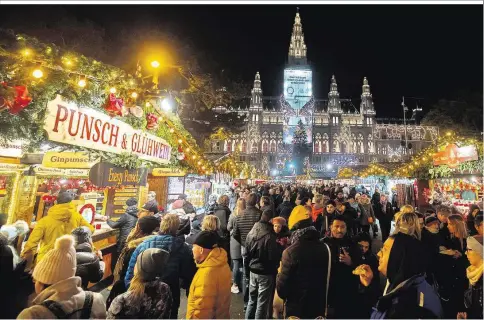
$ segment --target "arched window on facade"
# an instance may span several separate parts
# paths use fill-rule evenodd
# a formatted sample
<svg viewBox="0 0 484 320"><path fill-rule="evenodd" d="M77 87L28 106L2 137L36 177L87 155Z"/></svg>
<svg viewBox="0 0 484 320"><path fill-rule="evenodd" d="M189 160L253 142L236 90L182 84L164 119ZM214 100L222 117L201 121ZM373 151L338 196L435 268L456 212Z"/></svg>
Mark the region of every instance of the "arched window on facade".
<svg viewBox="0 0 484 320"><path fill-rule="evenodd" d="M232 152L232 142L230 140L226 140L225 143L224 148L225 152L229 152L228 153Z"/></svg>
<svg viewBox="0 0 484 320"><path fill-rule="evenodd" d="M368 137L368 152L371 153L375 153L374 143L373 141L372 134L369 134Z"/></svg>
<svg viewBox="0 0 484 320"><path fill-rule="evenodd" d="M267 153L268 151L268 142L267 140L263 140L262 143L261 147L262 153Z"/></svg>
<svg viewBox="0 0 484 320"><path fill-rule="evenodd" d="M328 133L324 133L322 137L323 141L322 142L322 153L328 153L329 151L329 138L327 134Z"/></svg>
<svg viewBox="0 0 484 320"><path fill-rule="evenodd" d="M251 144L251 153L258 153L258 148L257 141L252 141Z"/></svg>
<svg viewBox="0 0 484 320"><path fill-rule="evenodd" d="M381 154L381 145L379 144L377 144L377 154Z"/></svg>
<svg viewBox="0 0 484 320"><path fill-rule="evenodd" d="M364 153L365 152L364 149L363 139L363 135L361 133L359 134L358 135L357 149L358 151L356 152L360 153Z"/></svg>
<svg viewBox="0 0 484 320"><path fill-rule="evenodd" d="M341 152L340 146L339 137L337 133L334 133L333 136L333 152L339 153L340 152Z"/></svg>
<svg viewBox="0 0 484 320"><path fill-rule="evenodd" d="M275 153L277 152L276 145L276 141L273 139L271 139L270 142L270 151L271 153Z"/></svg>
<svg viewBox="0 0 484 320"><path fill-rule="evenodd" d="M283 150L283 141L282 139L278 139L277 144L277 152L282 152Z"/></svg>
<svg viewBox="0 0 484 320"><path fill-rule="evenodd" d="M356 136L353 132L351 135L351 144L350 153L357 153L357 149Z"/></svg>
<svg viewBox="0 0 484 320"><path fill-rule="evenodd" d="M315 135L314 144L314 148L313 146L314 153L321 153L322 147L321 139L321 135L322 134L318 133Z"/></svg>
<svg viewBox="0 0 484 320"><path fill-rule="evenodd" d="M247 141L244 139L243 138L241 145L241 152L243 153L247 153Z"/></svg>

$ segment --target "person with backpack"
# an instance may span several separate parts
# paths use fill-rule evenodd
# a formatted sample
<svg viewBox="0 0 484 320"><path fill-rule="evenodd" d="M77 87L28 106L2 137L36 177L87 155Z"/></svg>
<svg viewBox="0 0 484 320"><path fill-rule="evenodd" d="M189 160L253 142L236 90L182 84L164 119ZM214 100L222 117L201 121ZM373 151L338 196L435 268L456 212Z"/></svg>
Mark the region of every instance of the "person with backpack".
<svg viewBox="0 0 484 320"><path fill-rule="evenodd" d="M17 319L87 319L91 318L102 319L106 318L106 309L104 299L101 294L83 290L81 278L75 276L77 264L76 261L76 251L74 247L74 238L70 235L65 235L60 237L55 241L54 248L47 252L44 257L36 266L32 275L35 282L35 291L37 295L33 301L32 306L24 310L18 315Z"/></svg>

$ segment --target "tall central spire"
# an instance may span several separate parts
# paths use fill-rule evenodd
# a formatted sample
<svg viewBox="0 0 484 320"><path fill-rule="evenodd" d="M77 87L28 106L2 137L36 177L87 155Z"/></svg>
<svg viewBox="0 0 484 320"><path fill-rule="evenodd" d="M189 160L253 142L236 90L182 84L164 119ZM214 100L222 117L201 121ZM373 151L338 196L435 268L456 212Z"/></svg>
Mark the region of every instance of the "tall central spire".
<svg viewBox="0 0 484 320"><path fill-rule="evenodd" d="M293 27L289 49L289 55L288 60L289 64L306 65L307 63L306 53L307 49L304 40L304 35L302 29L301 19L299 13L299 7L297 13L296 12L295 21Z"/></svg>

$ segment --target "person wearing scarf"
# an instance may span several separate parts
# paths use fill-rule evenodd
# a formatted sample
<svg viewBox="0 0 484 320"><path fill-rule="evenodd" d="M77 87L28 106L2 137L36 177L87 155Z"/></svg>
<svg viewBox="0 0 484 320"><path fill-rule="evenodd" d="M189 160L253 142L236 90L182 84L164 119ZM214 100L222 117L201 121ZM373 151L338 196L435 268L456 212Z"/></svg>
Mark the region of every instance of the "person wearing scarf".
<svg viewBox="0 0 484 320"><path fill-rule="evenodd" d="M387 283L382 297L379 298L370 319L406 318L409 319L418 319L439 318L443 318L443 309L439 298L432 287L425 281L425 272L426 266L424 261L415 257L421 257L424 253L420 241L409 235L403 233L399 233L389 237L385 242L383 247L378 254L379 260L378 270L387 278ZM373 271L369 265L360 265L354 270L354 274L359 275L361 284L369 288L373 278Z"/></svg>
<svg viewBox="0 0 484 320"><path fill-rule="evenodd" d="M276 290L277 295L280 299L276 299L275 310L276 316L283 307L284 309L285 318L294 317L302 319L314 319L318 317L324 317L326 313L326 299L328 272L328 264L329 254L327 246L320 241L320 234L312 225L311 210L302 206L301 210L296 210L297 214L292 213L289 227L292 232L290 241L291 245L283 251L282 258L276 281ZM284 300L283 304L277 300Z"/></svg>
<svg viewBox="0 0 484 320"><path fill-rule="evenodd" d="M470 265L466 270L466 275L469 281L469 288L464 295L464 299L465 311L457 313L457 319L483 319L483 237L478 235L467 238L467 250L466 255Z"/></svg>

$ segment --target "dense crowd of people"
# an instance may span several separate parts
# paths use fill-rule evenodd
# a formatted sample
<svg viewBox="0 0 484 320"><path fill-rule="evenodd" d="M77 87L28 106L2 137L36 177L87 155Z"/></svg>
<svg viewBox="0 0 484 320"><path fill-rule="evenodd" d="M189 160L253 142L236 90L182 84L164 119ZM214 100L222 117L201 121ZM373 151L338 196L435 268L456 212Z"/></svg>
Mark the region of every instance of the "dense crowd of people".
<svg viewBox="0 0 484 320"><path fill-rule="evenodd" d="M106 220L111 227L121 229L111 263L114 278L107 300L100 294L89 290L88 286L103 279L105 267L102 254L92 243L93 227L76 211L69 192L60 194L47 216L39 221L30 234L24 221L8 226L1 215L0 244L0 301L7 306L0 308L2 318L36 319L41 318L152 318L177 319L183 290L187 295L186 319L229 319L232 294L243 294L245 319L290 318L312 319L321 318L419 318L483 319L483 207L473 206L466 215L458 214L454 208L442 205L419 213L409 204L397 209L383 192L376 191L370 195L365 189L338 185L313 186L274 185L239 188L208 202L204 213L198 214L185 196L180 196L166 213L160 212L153 193L141 210L135 198L126 200L126 213L117 221ZM383 247L376 253L372 248L380 231ZM17 243L28 237L22 249Z"/></svg>

